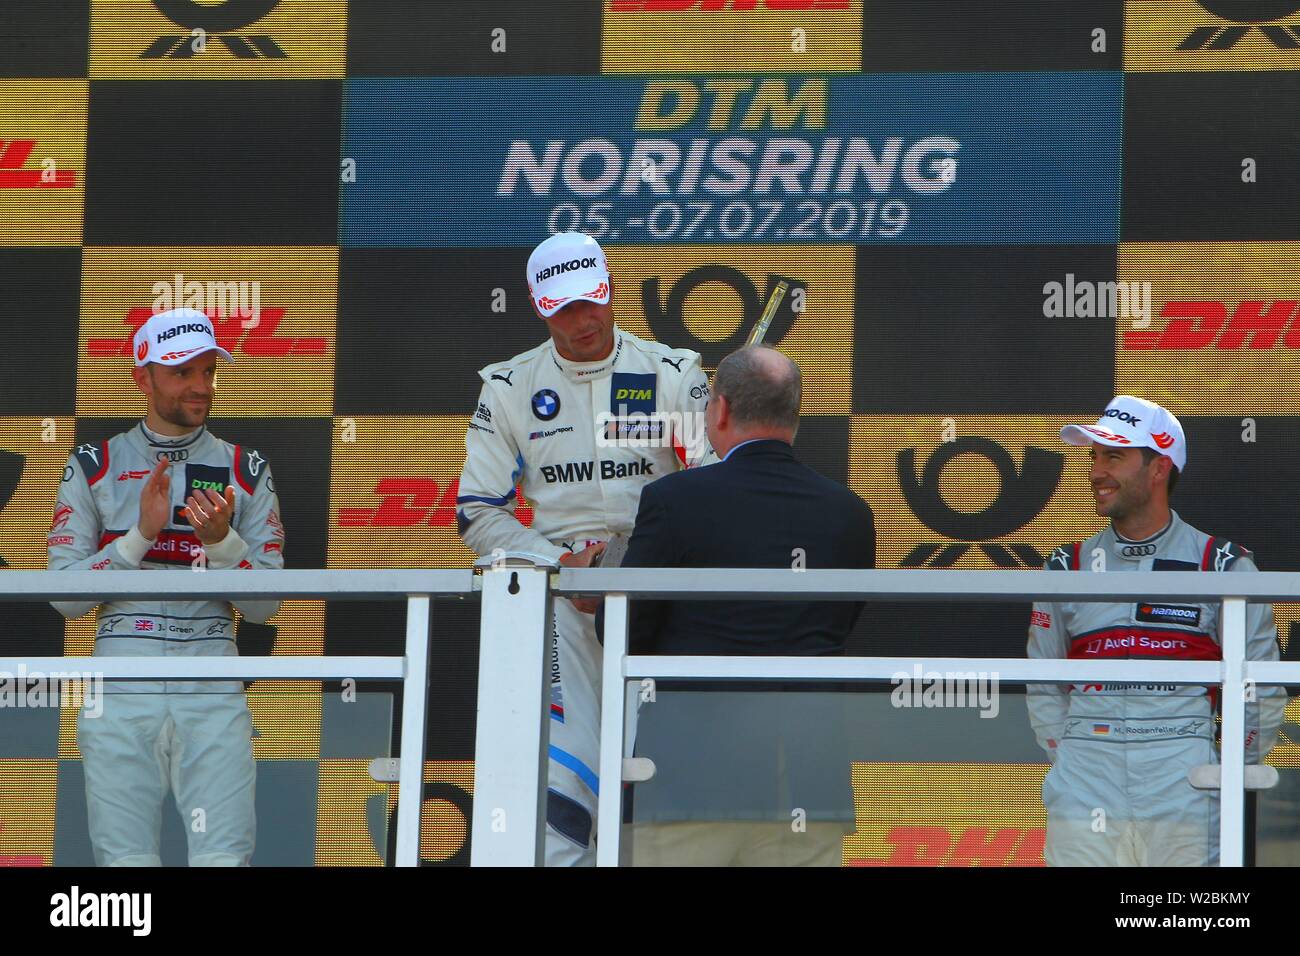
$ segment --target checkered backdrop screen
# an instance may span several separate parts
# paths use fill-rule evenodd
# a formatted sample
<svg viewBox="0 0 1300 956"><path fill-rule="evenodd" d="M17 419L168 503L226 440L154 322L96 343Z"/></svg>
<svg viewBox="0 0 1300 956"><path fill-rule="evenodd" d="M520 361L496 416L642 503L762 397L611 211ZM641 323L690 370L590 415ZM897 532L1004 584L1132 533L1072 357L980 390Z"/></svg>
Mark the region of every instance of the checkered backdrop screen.
<svg viewBox="0 0 1300 956"><path fill-rule="evenodd" d="M69 448L126 429L146 408L129 375L131 333L153 310L199 304L237 365L219 370L213 431L259 449L275 468L292 568L465 567L472 557L456 536L453 503L481 367L538 344L546 333L528 305L523 266L530 247L551 232L576 228L598 237L610 255L618 323L631 332L700 351L709 369L742 341L778 280L792 286L768 339L801 364L806 381L798 455L873 505L881 567L1025 568L1100 527L1087 490L1085 453L1058 442L1062 423L1092 420L1116 392L1156 399L1183 419L1192 455L1174 503L1187 521L1253 549L1263 569L1300 569L1292 452L1300 438L1300 162L1300 2L1104 0L1088 4L895 0L451 0L8 0L0 14L0 313L8 330L0 371L0 559L7 568L43 568L49 518ZM371 749L330 744L333 687L252 685L260 774L275 773L317 811L283 850L261 840L258 862L379 863L388 792L364 772ZM428 731L426 860L464 862L472 773L478 615L472 605L438 602ZM0 858L44 863L88 860L70 713L0 754L0 777L39 801L0 800ZM1022 655L1026 606L871 607L850 643L853 654ZM290 601L268 626L240 625L244 653L401 653L402 605ZM0 655L88 654L94 628L37 605L9 606ZM1298 615L1278 608L1284 646ZM848 855L884 854L871 840Z"/></svg>

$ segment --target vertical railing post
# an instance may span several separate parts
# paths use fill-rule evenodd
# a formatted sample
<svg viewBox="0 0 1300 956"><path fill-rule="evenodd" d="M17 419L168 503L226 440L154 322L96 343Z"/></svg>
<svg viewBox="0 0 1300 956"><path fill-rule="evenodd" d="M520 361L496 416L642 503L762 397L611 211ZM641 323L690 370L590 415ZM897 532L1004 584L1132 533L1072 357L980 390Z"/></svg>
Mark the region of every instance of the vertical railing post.
<svg viewBox="0 0 1300 956"><path fill-rule="evenodd" d="M396 866L414 867L419 865L420 818L423 793L423 773L427 706L430 599L429 595L408 595L407 609L401 740L397 817Z"/></svg>
<svg viewBox="0 0 1300 956"><path fill-rule="evenodd" d="M1223 602L1222 654L1223 668L1220 798L1220 867L1239 867L1243 865L1244 809L1245 713L1244 661L1245 657L1246 601L1241 598L1226 598Z"/></svg>
<svg viewBox="0 0 1300 956"><path fill-rule="evenodd" d="M479 677L478 683L471 866L535 866L541 864L545 832L549 731L548 666L553 626L548 568L518 556L506 555L489 565L483 565Z"/></svg>
<svg viewBox="0 0 1300 956"><path fill-rule="evenodd" d="M606 594L605 604L601 718L600 756L597 840L597 866L617 866L619 862L619 846L622 822L622 774L625 732L625 690L623 674L628 640L629 602L626 594Z"/></svg>

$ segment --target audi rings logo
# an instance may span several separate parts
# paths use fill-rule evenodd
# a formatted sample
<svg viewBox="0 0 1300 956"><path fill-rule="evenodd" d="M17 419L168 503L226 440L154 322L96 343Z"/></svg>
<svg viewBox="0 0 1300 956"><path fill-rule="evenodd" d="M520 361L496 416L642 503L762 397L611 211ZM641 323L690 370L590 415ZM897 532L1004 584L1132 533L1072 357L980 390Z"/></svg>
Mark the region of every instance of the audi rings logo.
<svg viewBox="0 0 1300 956"><path fill-rule="evenodd" d="M156 460L160 461L164 459L168 459L172 462L184 461L188 459L188 450L182 449L177 450L159 450L156 454Z"/></svg>
<svg viewBox="0 0 1300 956"><path fill-rule="evenodd" d="M1149 545L1132 545L1121 547L1121 555L1125 557L1141 557L1154 555L1157 549L1155 544Z"/></svg>

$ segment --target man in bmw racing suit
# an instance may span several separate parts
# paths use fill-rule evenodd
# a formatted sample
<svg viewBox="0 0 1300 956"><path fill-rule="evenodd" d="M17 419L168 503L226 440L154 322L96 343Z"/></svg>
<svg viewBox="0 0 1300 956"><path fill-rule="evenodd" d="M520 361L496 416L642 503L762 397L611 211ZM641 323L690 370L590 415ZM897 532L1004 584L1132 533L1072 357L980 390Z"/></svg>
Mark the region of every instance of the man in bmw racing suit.
<svg viewBox="0 0 1300 956"><path fill-rule="evenodd" d="M270 466L257 450L219 440L203 426L212 404L216 356L232 360L216 343L210 321L201 311L182 309L151 316L134 335L135 381L149 398L145 421L105 442L81 444L74 451L65 470L48 542L50 570L283 568L283 533ZM78 744L83 758L90 837L100 866L158 866L162 804L170 785L188 834L188 862L193 866L249 865L253 853L255 768L251 747L252 724L241 682L108 682L101 716L83 709L78 718ZM96 623L96 657L237 655L231 605L224 601L123 600L103 603ZM279 601L247 601L236 605L245 619L263 623L277 610ZM74 619L97 607L98 601L54 603L64 616Z"/></svg>
<svg viewBox="0 0 1300 956"><path fill-rule="evenodd" d="M1049 819L1044 857L1049 865L1209 866L1218 859L1218 793L1194 789L1187 778L1190 767L1217 762L1215 739L1216 690L1194 685L1097 684L1065 685L1029 685L1027 701L1034 732L1053 763L1042 788ZM1128 396L1118 396L1094 425L1068 425L1060 432L1066 443L1092 446L1090 480L1098 514L1112 519L1107 528L1084 542L1058 548L1047 561L1047 569L1129 571L1194 570L1240 572L1257 571L1249 550L1191 527L1167 506L1169 494L1186 463L1186 440L1179 421L1159 405ZM1027 647L1029 658L1221 660L1220 603L1188 605L1140 601L1136 604L1034 603ZM1282 687L1257 687L1256 702L1246 704L1246 760L1259 764L1275 743L1287 698ZM1247 656L1254 661L1279 659L1272 605L1253 603L1247 606Z"/></svg>
<svg viewBox="0 0 1300 956"><path fill-rule="evenodd" d="M594 239L579 233L560 233L539 244L528 260L528 282L535 311L547 322L551 339L537 347L479 372L484 384L466 435L467 455L458 490L458 526L464 542L481 557L498 550L535 552L570 566L589 566L613 533L633 530L642 486L671 471L712 461L703 422L709 387L698 353L643 340L614 325L610 279L604 254ZM597 601L555 599L550 671L551 691L546 860L547 865L593 865L598 776L601 653L593 622ZM524 527L515 516L516 486L521 487L533 509L532 527ZM652 415L678 413L665 421Z"/></svg>

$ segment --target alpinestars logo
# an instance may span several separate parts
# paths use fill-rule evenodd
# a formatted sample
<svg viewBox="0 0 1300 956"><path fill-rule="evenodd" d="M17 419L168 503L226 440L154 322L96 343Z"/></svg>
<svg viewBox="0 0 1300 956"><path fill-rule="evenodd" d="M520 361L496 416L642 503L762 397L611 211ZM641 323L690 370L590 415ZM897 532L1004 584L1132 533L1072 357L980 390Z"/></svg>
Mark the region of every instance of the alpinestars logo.
<svg viewBox="0 0 1300 956"><path fill-rule="evenodd" d="M0 140L0 189L70 188L76 186L76 172L71 170L59 170L48 161L38 163L42 168L25 168L38 141L23 139Z"/></svg>
<svg viewBox="0 0 1300 956"><path fill-rule="evenodd" d="M1252 30L1258 30L1277 50L1300 50L1300 25L1275 22L1300 12L1300 3L1295 0L1197 0L1210 13L1235 25L1231 26L1209 25L1197 27L1175 47L1178 51L1221 50L1231 49Z"/></svg>
<svg viewBox="0 0 1300 956"><path fill-rule="evenodd" d="M226 0L215 5L194 0L152 0L156 9L168 19L191 32L183 36L171 35L160 36L140 55L140 59L190 59L205 52L209 37L215 38L234 56L241 59L283 59L288 55L268 34L240 35L234 32L263 18L279 5L280 0Z"/></svg>

